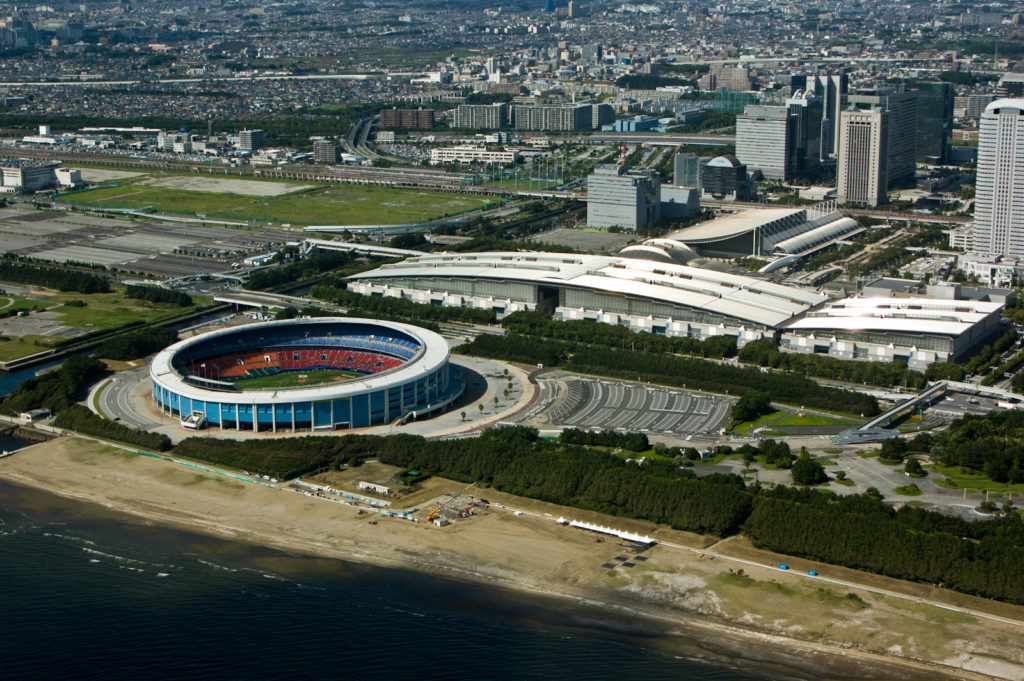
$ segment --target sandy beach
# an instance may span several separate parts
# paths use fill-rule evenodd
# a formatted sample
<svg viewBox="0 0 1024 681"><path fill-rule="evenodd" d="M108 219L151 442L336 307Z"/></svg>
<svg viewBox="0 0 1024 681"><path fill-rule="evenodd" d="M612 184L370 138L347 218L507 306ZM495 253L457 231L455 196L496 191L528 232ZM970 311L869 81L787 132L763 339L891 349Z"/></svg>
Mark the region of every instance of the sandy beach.
<svg viewBox="0 0 1024 681"><path fill-rule="evenodd" d="M1024 679L1024 608L761 551L739 536L715 543L710 538L514 497L487 489L472 492L491 501L489 508L444 527L359 512L353 507L299 493L282 484L272 488L125 451L80 438L63 438L29 447L0 460L0 478L129 514L140 520L278 548L298 556L315 556L415 570L600 605L612 617L617 610L657 618L673 628L708 642L708 654L723 659L753 659L802 671L812 678L856 679ZM630 553L615 539L560 525L554 520L562 516L647 534L662 542L639 555ZM417 500L425 503L442 491L457 492L464 484L433 479ZM842 584L806 578L808 568ZM791 564L788 572L768 567L782 560Z"/></svg>

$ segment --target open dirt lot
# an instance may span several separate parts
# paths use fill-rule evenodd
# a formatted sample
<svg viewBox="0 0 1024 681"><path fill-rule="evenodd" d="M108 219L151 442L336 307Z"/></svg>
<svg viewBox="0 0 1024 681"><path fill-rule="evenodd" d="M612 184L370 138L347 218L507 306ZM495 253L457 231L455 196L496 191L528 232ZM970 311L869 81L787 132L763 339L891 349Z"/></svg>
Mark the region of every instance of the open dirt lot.
<svg viewBox="0 0 1024 681"><path fill-rule="evenodd" d="M310 184L306 185L234 179L222 179L199 176L172 176L154 178L142 181L138 183L159 188L233 194L264 197L273 197L311 188Z"/></svg>

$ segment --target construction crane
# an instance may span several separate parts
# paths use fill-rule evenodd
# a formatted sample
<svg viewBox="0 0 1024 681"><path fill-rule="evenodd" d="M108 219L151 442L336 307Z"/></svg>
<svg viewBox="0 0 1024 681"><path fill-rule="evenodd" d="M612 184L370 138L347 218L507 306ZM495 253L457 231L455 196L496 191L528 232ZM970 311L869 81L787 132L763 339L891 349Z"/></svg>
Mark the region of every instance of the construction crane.
<svg viewBox="0 0 1024 681"><path fill-rule="evenodd" d="M459 497L463 496L466 492L477 484L477 481L468 485L459 492L441 504L427 515L425 519L426 522L432 522L443 510L456 501Z"/></svg>

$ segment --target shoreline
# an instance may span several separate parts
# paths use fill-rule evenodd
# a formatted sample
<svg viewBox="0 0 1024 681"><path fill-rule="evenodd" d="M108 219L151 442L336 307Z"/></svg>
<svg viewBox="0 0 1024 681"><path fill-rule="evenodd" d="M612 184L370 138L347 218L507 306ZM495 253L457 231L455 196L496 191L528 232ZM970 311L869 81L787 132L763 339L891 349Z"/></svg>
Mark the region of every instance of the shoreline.
<svg viewBox="0 0 1024 681"><path fill-rule="evenodd" d="M711 660L731 663L738 659L786 669L815 678L856 679L1024 679L1024 653L1013 659L1011 649L974 650L975 637L959 630L969 623L982 630L1020 637L1020 629L1007 624L955 617L948 633L930 607L910 608L866 592L858 600L872 606L848 613L853 627L873 626L863 619L865 609L878 616L874 626L884 626L895 617L917 618L898 638L911 637L919 629L950 643L925 660L918 651L887 648L870 650L833 632L829 641L813 640L791 623L766 620L757 612L747 612L748 600L771 600L780 594L797 601L785 602L784 609L813 604L800 599L829 598L822 605L826 629L846 627L837 615L836 596L822 588L794 586L795 576L749 568L750 577L725 565L727 561L699 560L700 544L686 552L656 547L632 571L599 569L603 557L622 550L595 541L593 535L563 527L541 517L515 517L510 513L485 514L441 528L386 518L373 525L349 507L297 494L238 483L73 437L31 446L0 462L0 478L15 485L42 490L55 496L97 506L135 520L282 551L296 556L327 558L416 572L503 590L511 596L524 593L656 622L673 636L692 638ZM487 489L487 496L524 501ZM616 517L617 527L637 523ZM949 642L954 631L967 641Z"/></svg>

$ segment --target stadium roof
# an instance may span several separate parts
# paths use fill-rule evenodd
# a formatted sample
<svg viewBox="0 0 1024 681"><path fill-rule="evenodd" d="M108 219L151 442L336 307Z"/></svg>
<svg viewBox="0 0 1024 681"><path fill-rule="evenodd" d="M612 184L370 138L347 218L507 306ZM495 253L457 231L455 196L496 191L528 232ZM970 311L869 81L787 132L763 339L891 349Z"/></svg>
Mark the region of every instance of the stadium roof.
<svg viewBox="0 0 1024 681"><path fill-rule="evenodd" d="M428 254L354 275L351 279L364 279L386 284L388 278L422 277L484 279L576 288L597 292L632 296L734 318L741 322L776 328L828 299L816 292L784 286L753 277L706 269L625 257L528 252L489 252L458 254ZM443 282L438 281L438 289L443 289Z"/></svg>
<svg viewBox="0 0 1024 681"><path fill-rule="evenodd" d="M741 235L752 231L766 224L802 213L806 213L806 209L800 208L790 209L770 208L768 209L749 209L733 214L717 218L670 234L668 238L690 244L713 241L718 241Z"/></svg>
<svg viewBox="0 0 1024 681"><path fill-rule="evenodd" d="M164 386L182 396L201 401L222 399L225 394L256 404L270 404L284 401L295 402L330 399L333 394L351 395L365 393L424 377L448 361L449 349L446 340L435 332L404 323L358 318L323 317L317 318L262 322L216 330L182 340L167 347L156 355L150 365L150 376ZM423 348L422 354L400 367L386 373L367 376L338 383L305 387L252 390L247 390L236 393L219 393L188 383L174 364L176 354L192 346L205 344L222 337L245 336L262 340L258 335L262 332L290 326L295 327L297 338L299 333L317 333L319 329L325 334L340 327L357 325L375 326L398 331L417 340ZM240 349L248 350L260 347L258 342L243 344ZM218 393L222 398L212 397Z"/></svg>
<svg viewBox="0 0 1024 681"><path fill-rule="evenodd" d="M827 331L871 331L951 336L959 336L1004 306L1000 303L971 300L957 300L922 298L854 297L839 300L824 306L787 325L787 330Z"/></svg>

